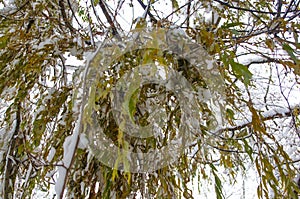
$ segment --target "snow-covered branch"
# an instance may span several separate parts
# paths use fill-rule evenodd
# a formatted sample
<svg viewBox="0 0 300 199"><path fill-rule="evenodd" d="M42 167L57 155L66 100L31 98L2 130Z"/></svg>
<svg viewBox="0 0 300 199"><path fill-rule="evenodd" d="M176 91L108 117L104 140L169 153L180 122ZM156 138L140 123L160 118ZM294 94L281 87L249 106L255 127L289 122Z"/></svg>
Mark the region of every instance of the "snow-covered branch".
<svg viewBox="0 0 300 199"><path fill-rule="evenodd" d="M294 114L293 113L300 110L300 106L299 105L294 107L291 110L287 108L283 108L275 109L261 113L260 118L263 121L267 121L276 119L281 118L290 117ZM247 118L246 120L239 122L238 122L236 126L232 126L220 129L214 133L219 135L223 132L234 131L240 130L246 127L251 127L252 125L252 118Z"/></svg>

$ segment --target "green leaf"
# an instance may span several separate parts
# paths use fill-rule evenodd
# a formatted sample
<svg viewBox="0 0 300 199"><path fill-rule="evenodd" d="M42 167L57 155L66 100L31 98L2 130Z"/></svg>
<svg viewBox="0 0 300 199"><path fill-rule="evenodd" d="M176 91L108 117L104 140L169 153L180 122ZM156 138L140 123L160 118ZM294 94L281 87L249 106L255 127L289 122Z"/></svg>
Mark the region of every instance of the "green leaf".
<svg viewBox="0 0 300 199"><path fill-rule="evenodd" d="M244 23L240 22L233 22L235 23L230 23L223 25L222 26L223 29L227 29L232 27L244 25Z"/></svg>
<svg viewBox="0 0 300 199"><path fill-rule="evenodd" d="M210 164L211 170L212 168L212 173L214 177L215 183L215 190L217 199L221 199L224 198L222 191L222 182L218 176L216 172L217 172L217 171L216 167L212 164Z"/></svg>
<svg viewBox="0 0 300 199"><path fill-rule="evenodd" d="M240 35L240 31L239 33L238 30L234 29L230 29L233 34L236 35Z"/></svg>
<svg viewBox="0 0 300 199"><path fill-rule="evenodd" d="M250 158L253 163L253 156L252 158L253 152L253 150L246 140L243 140L244 144L244 147L246 152Z"/></svg>
<svg viewBox="0 0 300 199"><path fill-rule="evenodd" d="M136 106L138 99L139 93L140 93L139 89L138 89L134 91L129 100L129 105L128 103L129 108L129 112L131 120L134 121L134 115L136 111Z"/></svg>
<svg viewBox="0 0 300 199"><path fill-rule="evenodd" d="M222 186L220 178L215 174L215 188L217 199L222 199L223 198L222 195Z"/></svg>
<svg viewBox="0 0 300 199"><path fill-rule="evenodd" d="M249 71L248 67L247 67L244 65L236 62L232 60L230 60L230 64L234 73L238 79L241 79L245 85L249 85L250 83L250 79L251 79L253 74Z"/></svg>
<svg viewBox="0 0 300 199"><path fill-rule="evenodd" d="M228 108L226 109L227 117L231 119L235 119L234 116L234 111L231 109Z"/></svg>
<svg viewBox="0 0 300 199"><path fill-rule="evenodd" d="M292 60L296 62L296 64L300 64L299 58L298 60L297 58L294 54L294 50L286 43L284 45L283 43L283 48L288 54L292 59Z"/></svg>
<svg viewBox="0 0 300 199"><path fill-rule="evenodd" d="M4 36L0 37L0 48L5 48L7 44L8 36Z"/></svg>
<svg viewBox="0 0 300 199"><path fill-rule="evenodd" d="M178 2L175 0L171 0L172 4L172 7L177 9L178 8L179 8Z"/></svg>

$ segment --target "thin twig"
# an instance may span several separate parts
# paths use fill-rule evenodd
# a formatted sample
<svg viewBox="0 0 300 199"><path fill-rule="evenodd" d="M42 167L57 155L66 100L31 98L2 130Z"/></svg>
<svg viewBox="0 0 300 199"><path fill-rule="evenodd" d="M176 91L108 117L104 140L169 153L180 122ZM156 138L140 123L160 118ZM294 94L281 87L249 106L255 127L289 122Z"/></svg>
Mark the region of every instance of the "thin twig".
<svg viewBox="0 0 300 199"><path fill-rule="evenodd" d="M170 13L170 14L165 17L165 19L169 18L170 16L179 11L184 7L189 5L190 3L194 1L195 0L189 0L187 3L181 6L175 10Z"/></svg>
<svg viewBox="0 0 300 199"><path fill-rule="evenodd" d="M288 98L284 93L283 89L282 88L282 81L280 77L280 72L279 74L278 66L276 66L277 76L278 78L280 91L288 106L290 113L291 118L292 116L292 121L295 128L296 133L300 140L300 133L298 128L297 127L296 121L293 111L294 113L294 111L289 102Z"/></svg>
<svg viewBox="0 0 300 199"><path fill-rule="evenodd" d="M95 15L98 22L100 26L104 26L102 27L106 28L105 24L102 22L97 12L96 11L94 4L94 2L95 1L91 0L91 4L93 11L94 15Z"/></svg>
<svg viewBox="0 0 300 199"><path fill-rule="evenodd" d="M72 7L72 5L70 1L71 0L67 0L69 7L72 13L72 17L74 17L77 23L80 27L82 30L83 28L83 27L77 18L75 13Z"/></svg>

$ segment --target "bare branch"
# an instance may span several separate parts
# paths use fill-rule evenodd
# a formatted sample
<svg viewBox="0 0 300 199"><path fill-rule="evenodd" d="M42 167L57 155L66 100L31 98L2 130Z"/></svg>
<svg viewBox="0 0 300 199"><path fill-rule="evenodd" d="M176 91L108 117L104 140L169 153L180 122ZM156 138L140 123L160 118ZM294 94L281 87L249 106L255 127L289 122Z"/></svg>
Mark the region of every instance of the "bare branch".
<svg viewBox="0 0 300 199"><path fill-rule="evenodd" d="M282 85L282 80L281 80L278 68L278 67L276 64L277 76L278 78L280 91L288 106L290 113L291 118L292 116L292 121L295 128L297 134L300 139L300 133L298 128L297 127L296 121L293 108L291 106L288 98L284 93Z"/></svg>
<svg viewBox="0 0 300 199"><path fill-rule="evenodd" d="M106 7L103 1L104 0L99 0L99 6L101 7L102 11L104 14L106 18L112 29L112 31L113 35L117 37L118 40L121 40L120 34L119 34L115 25L109 13L108 12Z"/></svg>
<svg viewBox="0 0 300 199"><path fill-rule="evenodd" d="M80 24L78 19L77 18L73 9L73 7L70 1L71 0L67 0L68 4L69 7L72 13L72 17L74 17L77 23L80 27L81 28L83 28L81 24Z"/></svg>
<svg viewBox="0 0 300 199"><path fill-rule="evenodd" d="M147 11L147 12L145 13L149 15L151 22L155 23L156 24L157 23L157 19L153 16L149 10L149 7ZM138 0L139 4L141 5L144 10L146 10L147 8L147 6L140 0Z"/></svg>
<svg viewBox="0 0 300 199"><path fill-rule="evenodd" d="M164 18L166 19L170 17L170 16L179 11L186 6L189 6L187 5L191 4L191 2L195 1L193 0L189 0L187 3L181 6L169 14L169 15Z"/></svg>
<svg viewBox="0 0 300 199"><path fill-rule="evenodd" d="M277 5L277 14L276 18L279 18L281 13L282 4L282 0L278 0Z"/></svg>
<svg viewBox="0 0 300 199"><path fill-rule="evenodd" d="M102 22L97 12L96 11L94 4L94 2L95 1L91 0L91 4L93 11L94 15L95 15L97 20L99 24L105 28L106 28L105 24Z"/></svg>
<svg viewBox="0 0 300 199"><path fill-rule="evenodd" d="M71 33L75 33L76 31L76 29L72 26L67 18L65 10L65 8L63 0L59 0L59 4L61 13L66 26L70 29Z"/></svg>
<svg viewBox="0 0 300 199"><path fill-rule="evenodd" d="M191 6L191 2L189 2L187 9L187 21L186 19L187 24L187 28L189 28L190 24L190 12Z"/></svg>

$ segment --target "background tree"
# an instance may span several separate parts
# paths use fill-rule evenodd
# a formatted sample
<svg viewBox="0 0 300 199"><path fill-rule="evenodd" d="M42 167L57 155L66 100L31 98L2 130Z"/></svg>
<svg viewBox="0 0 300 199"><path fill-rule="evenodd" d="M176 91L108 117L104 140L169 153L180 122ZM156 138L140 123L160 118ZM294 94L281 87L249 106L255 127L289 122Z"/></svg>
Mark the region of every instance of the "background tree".
<svg viewBox="0 0 300 199"><path fill-rule="evenodd" d="M1 0L0 5L0 65L1 145L0 158L1 188L3 198L25 198L33 196L37 190L44 191L50 195L54 184L58 198L62 198L64 193L69 198L175 198L191 198L193 194L188 183L199 177L200 192L207 192L201 188L203 181L207 180L213 183L217 199L226 197L226 190L221 189L226 175L222 171L226 171L231 180L227 184L240 183L235 179L239 171L246 172L247 165L255 165L258 177L257 195L262 198L297 198L298 189L294 179L299 171L299 98L299 75L300 71L299 50L299 28L300 1L293 0L285 1L222 1L218 0L204 1L105 1L101 0L89 1L76 1L66 0L44 1L33 0L23 1L9 1ZM187 149L178 161L154 172L144 173L123 172L104 166L93 156L84 144L84 136L78 134L78 141L75 146L76 153L72 155L70 165L64 164L66 147L74 134L79 112L76 101L81 99L78 90L82 85L81 77L84 66L78 66L69 61L69 57L85 60L94 52L104 39L121 40L137 27L162 28L168 29L174 27L183 31L196 43L203 46L215 60L220 74L224 77L226 88L226 124L218 130L212 140L208 141L203 138ZM180 68L186 64L178 62L177 70L185 73L186 78L198 81L198 74L193 71ZM112 119L107 116L106 121L112 121L105 127L108 136L118 144ZM149 88L144 88L137 104L146 101ZM108 99L93 102L110 111L106 103ZM151 138L146 138L146 143L154 143ZM119 72L114 72L112 77L117 77ZM141 122L143 115L137 115ZM203 135L207 133L203 126Z"/></svg>

